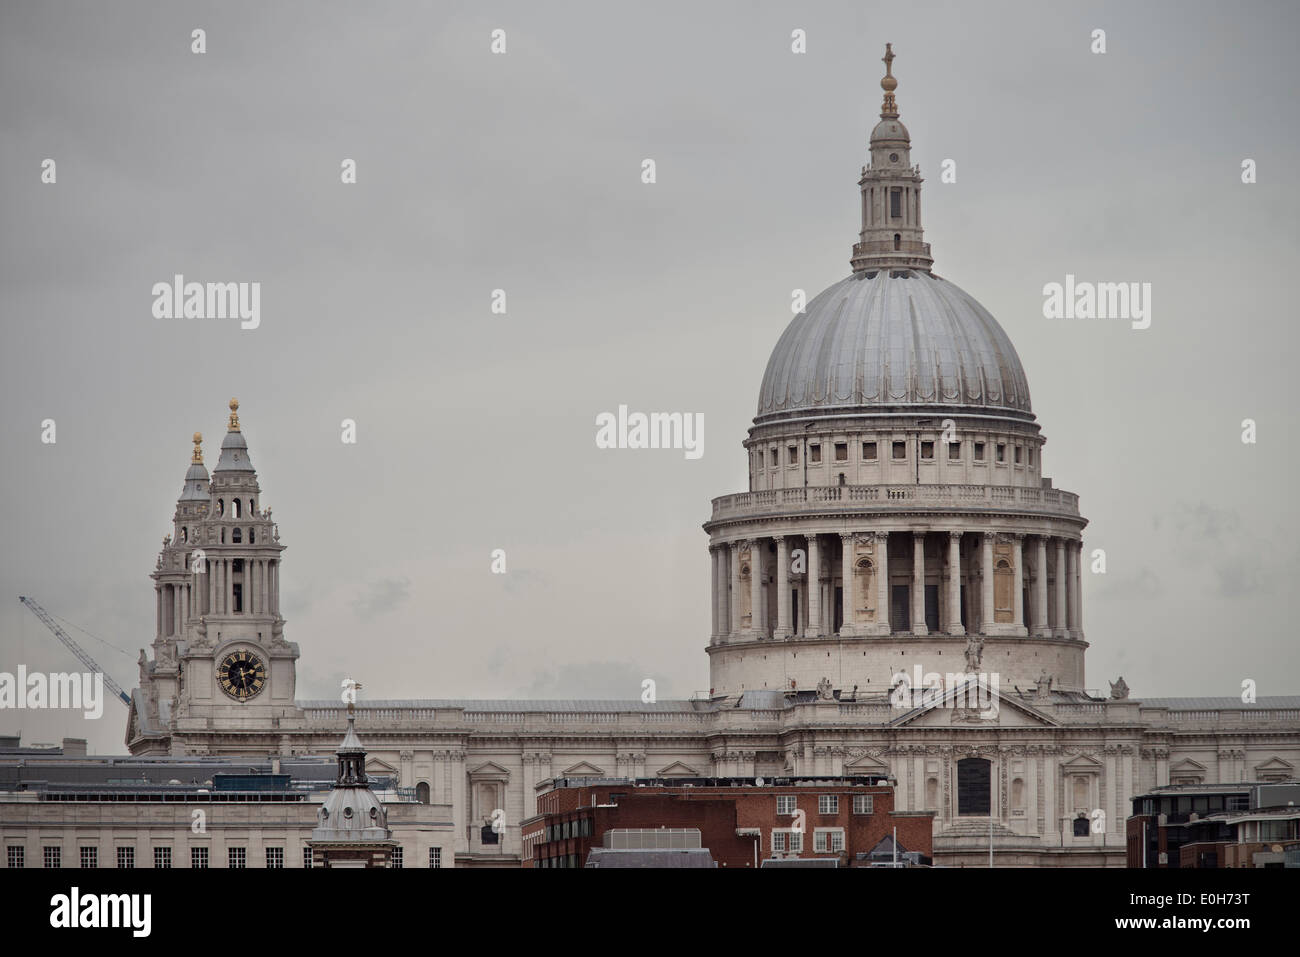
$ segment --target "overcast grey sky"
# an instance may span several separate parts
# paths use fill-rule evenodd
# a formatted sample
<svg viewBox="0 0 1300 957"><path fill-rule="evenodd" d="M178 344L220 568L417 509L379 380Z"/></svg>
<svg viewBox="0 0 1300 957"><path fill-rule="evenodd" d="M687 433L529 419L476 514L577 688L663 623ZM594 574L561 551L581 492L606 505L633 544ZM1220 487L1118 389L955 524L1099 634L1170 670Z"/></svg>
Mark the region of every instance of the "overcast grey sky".
<svg viewBox="0 0 1300 957"><path fill-rule="evenodd" d="M788 321L791 289L819 290L844 276L860 213L856 180L879 109L883 43L893 41L900 110L927 181L922 213L939 272L998 316L1019 351L1046 438L1045 474L1081 496L1086 547L1107 550L1108 574L1084 577L1089 687L1123 674L1136 695L1235 695L1250 676L1263 694L1300 693L1294 602L1299 567L1293 369L1296 360L1298 13L1294 3L497 3L7 3L0 14L0 462L0 669L70 670L77 664L16 600L23 593L130 653L85 645L128 688L153 630L152 572L199 429L212 464L235 395L254 464L287 548L281 589L287 637L300 644L299 697L333 696L343 673L364 681L367 697L636 697L648 675L668 697L708 688L709 499L746 488L745 438L767 356ZM1065 277L1153 283L1152 326L1042 319L1042 286ZM596 449L594 415L618 408L705 413L705 456ZM262 325L154 319L150 287L178 273L199 281L260 281ZM0 731L40 742L87 735L94 750L122 751L125 710L111 704L99 723L66 713L0 712ZM492 549L507 550L509 574L490 574ZM492 289L507 290L508 315L488 311ZM339 442L341 419L357 420L358 444ZM342 159L357 160L358 184L340 184ZM1258 161L1258 184L1240 183L1242 159ZM1241 420L1258 420L1258 444L1241 443ZM642 159L657 161L658 183L640 183ZM489 54L494 28L506 30L507 54ZM794 28L807 30L807 54L789 52ZM40 443L43 419L57 420L57 444ZM192 29L206 29L207 53L190 53ZM57 161L57 184L40 183L43 159ZM940 183L941 161L957 161L957 183ZM1108 36L1104 56L1089 51L1095 28Z"/></svg>

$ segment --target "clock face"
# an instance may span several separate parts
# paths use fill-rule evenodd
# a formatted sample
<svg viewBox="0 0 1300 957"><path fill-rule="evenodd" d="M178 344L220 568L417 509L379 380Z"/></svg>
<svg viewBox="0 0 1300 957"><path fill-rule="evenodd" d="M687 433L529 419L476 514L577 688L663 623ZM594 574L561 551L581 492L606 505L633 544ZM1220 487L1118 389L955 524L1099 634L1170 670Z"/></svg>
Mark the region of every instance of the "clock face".
<svg viewBox="0 0 1300 957"><path fill-rule="evenodd" d="M264 687L266 680L265 666L261 659L251 651L238 650L230 653L220 663L217 675L222 688L229 696L237 700L246 701L256 696Z"/></svg>

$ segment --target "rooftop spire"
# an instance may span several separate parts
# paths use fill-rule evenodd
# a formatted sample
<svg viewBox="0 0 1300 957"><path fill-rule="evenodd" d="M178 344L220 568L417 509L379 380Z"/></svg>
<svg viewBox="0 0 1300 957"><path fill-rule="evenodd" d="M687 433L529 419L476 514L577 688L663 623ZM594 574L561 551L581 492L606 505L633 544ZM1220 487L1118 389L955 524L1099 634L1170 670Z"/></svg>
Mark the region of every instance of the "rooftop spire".
<svg viewBox="0 0 1300 957"><path fill-rule="evenodd" d="M886 43L886 52L882 60L886 66L886 73L879 83L885 92L882 105L881 119L892 118L896 119L899 115L893 91L897 88L898 83L892 74L892 62L895 57L892 51L892 43Z"/></svg>
<svg viewBox="0 0 1300 957"><path fill-rule="evenodd" d="M229 403L230 413L228 428L228 432L240 432L240 427L237 411L239 407L239 403L237 398L231 398Z"/></svg>
<svg viewBox="0 0 1300 957"><path fill-rule="evenodd" d="M873 277L883 269L889 278L902 277L914 270L929 273L933 263L929 244L924 242L921 218L920 195L922 179L918 168L912 164L910 135L900 119L894 92L899 83L892 73L892 43L887 43L884 58L886 72L880 83L884 93L881 116L870 136L870 165L863 167L860 181L862 226L850 260L854 273L864 277Z"/></svg>
<svg viewBox="0 0 1300 957"><path fill-rule="evenodd" d="M202 442L202 434L196 431L193 436L194 449L192 459L192 464L203 464L203 459L201 446Z"/></svg>

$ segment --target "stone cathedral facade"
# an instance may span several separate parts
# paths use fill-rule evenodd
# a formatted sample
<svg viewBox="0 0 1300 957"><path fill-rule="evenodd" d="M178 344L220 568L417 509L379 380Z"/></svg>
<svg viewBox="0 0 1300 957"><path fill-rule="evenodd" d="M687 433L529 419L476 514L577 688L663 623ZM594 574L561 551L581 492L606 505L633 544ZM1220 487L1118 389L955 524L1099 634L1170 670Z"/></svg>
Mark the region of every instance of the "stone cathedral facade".
<svg viewBox="0 0 1300 957"><path fill-rule="evenodd" d="M712 600L709 698L687 701L406 700L358 702L355 724L368 752L367 772L393 775L422 798L454 808L457 867L518 863L521 822L535 814L537 785L556 776L640 777L869 775L894 781L899 809L933 811L935 861L941 865L985 864L991 841L998 863L1043 866L1121 866L1130 797L1164 784L1289 780L1300 765L1300 698L1138 698L1119 679L1105 696L1087 691L1081 583L1085 521L1077 498L1043 475L1045 438L1031 408L1027 376L1005 331L969 294L934 273L930 245L923 240L920 173L895 101L892 51L886 49L883 107L860 180L862 226L848 276L811 300L778 340L762 380L756 417L745 441L751 488L715 500L708 523ZM228 429L211 476L202 462L200 436L154 573L158 624L150 658L143 651L126 737L132 754L330 754L346 716L343 701L298 701L293 687L298 646L286 640L279 605L282 544L269 510L260 509L258 484L233 400Z"/></svg>

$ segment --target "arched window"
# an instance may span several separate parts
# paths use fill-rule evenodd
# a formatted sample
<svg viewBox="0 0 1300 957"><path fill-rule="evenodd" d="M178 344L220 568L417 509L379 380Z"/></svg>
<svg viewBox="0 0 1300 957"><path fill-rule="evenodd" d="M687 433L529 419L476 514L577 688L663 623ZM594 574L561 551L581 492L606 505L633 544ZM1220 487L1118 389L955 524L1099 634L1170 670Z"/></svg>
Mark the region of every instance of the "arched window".
<svg viewBox="0 0 1300 957"><path fill-rule="evenodd" d="M188 531L187 527L181 527L180 532L180 542L188 542Z"/></svg>
<svg viewBox="0 0 1300 957"><path fill-rule="evenodd" d="M429 784L426 782L419 782L416 787L416 795L418 803L429 804L431 797Z"/></svg>
<svg viewBox="0 0 1300 957"><path fill-rule="evenodd" d="M1011 808L1023 810L1025 807L1025 783L1023 778L1016 777L1012 782L1011 793Z"/></svg>
<svg viewBox="0 0 1300 957"><path fill-rule="evenodd" d="M241 518L241 503L237 498L232 500L232 516L235 518Z"/></svg>
<svg viewBox="0 0 1300 957"><path fill-rule="evenodd" d="M1087 837L1091 831L1091 823L1089 818L1082 815L1073 820L1073 837Z"/></svg>
<svg viewBox="0 0 1300 957"><path fill-rule="evenodd" d="M217 516L224 516L224 499L218 499L217 506Z"/></svg>
<svg viewBox="0 0 1300 957"><path fill-rule="evenodd" d="M256 517L256 509L254 504L254 500L250 498L248 501L248 509L251 517Z"/></svg>
<svg viewBox="0 0 1300 957"><path fill-rule="evenodd" d="M220 534L220 543L225 545L226 537L226 529L222 526Z"/></svg>
<svg viewBox="0 0 1300 957"><path fill-rule="evenodd" d="M241 543L241 530L238 526L232 529L232 535L231 539L233 543L237 544Z"/></svg>
<svg viewBox="0 0 1300 957"><path fill-rule="evenodd" d="M255 529L250 526L248 533L248 540L249 544L255 544Z"/></svg>
<svg viewBox="0 0 1300 957"><path fill-rule="evenodd" d="M895 234L893 239L894 245L894 250L897 251L901 249L901 234Z"/></svg>

